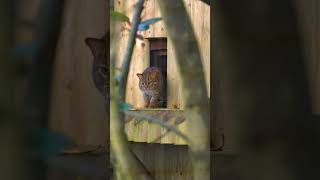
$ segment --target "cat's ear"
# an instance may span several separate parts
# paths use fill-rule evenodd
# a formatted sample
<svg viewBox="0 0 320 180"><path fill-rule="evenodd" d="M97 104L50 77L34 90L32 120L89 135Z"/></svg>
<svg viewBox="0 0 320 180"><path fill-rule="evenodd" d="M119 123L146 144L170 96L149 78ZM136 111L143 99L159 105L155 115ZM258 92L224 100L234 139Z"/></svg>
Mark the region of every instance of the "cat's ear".
<svg viewBox="0 0 320 180"><path fill-rule="evenodd" d="M140 80L142 78L142 74L141 73L137 73L137 75L139 78Z"/></svg>
<svg viewBox="0 0 320 180"><path fill-rule="evenodd" d="M152 79L156 79L159 75L159 71L152 71L150 76L151 76Z"/></svg>
<svg viewBox="0 0 320 180"><path fill-rule="evenodd" d="M103 52L105 49L105 45L104 40L100 39L92 38L86 38L85 41L86 45L90 48L93 55L93 56L97 58L99 53Z"/></svg>

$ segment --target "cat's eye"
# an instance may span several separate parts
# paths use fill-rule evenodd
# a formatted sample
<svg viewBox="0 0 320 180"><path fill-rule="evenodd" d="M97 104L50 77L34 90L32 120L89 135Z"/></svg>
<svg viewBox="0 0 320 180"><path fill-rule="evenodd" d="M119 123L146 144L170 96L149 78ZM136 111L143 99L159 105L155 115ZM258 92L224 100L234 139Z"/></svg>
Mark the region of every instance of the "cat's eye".
<svg viewBox="0 0 320 180"><path fill-rule="evenodd" d="M107 78L108 73L106 68L101 68L98 70L98 74L104 78Z"/></svg>

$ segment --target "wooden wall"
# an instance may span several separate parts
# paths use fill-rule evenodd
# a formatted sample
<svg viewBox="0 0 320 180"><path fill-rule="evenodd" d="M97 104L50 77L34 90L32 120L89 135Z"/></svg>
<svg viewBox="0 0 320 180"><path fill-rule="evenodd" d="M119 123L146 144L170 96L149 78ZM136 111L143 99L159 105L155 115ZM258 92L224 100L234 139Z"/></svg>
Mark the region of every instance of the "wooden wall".
<svg viewBox="0 0 320 180"><path fill-rule="evenodd" d="M61 33L56 51L56 56L54 68L54 77L52 87L50 126L54 131L61 132L69 136L78 144L93 144L91 145L104 144L106 141L106 136L109 124L106 121L106 116L104 99L95 88L93 83L91 74L93 57L88 47L85 45L84 40L87 37L94 37L99 38L103 36L107 28L108 19L107 10L107 1L103 0L70 0L66 2Z"/></svg>
<svg viewBox="0 0 320 180"><path fill-rule="evenodd" d="M192 170L192 166L191 161L188 154L188 150L187 146L182 146L166 145L156 144L136 143L132 143L131 148L137 156L144 164L150 173L154 176L156 180L192 180L193 175Z"/></svg>
<svg viewBox="0 0 320 180"><path fill-rule="evenodd" d="M199 0L185 0L185 6L190 16L201 52L202 60L204 66L208 91L209 93L210 81L210 7ZM138 108L143 107L143 98L138 86L138 78L135 74L141 72L149 65L149 47L148 40L143 41L137 40L129 73L127 88L126 101ZM168 109L174 108L183 109L183 104L181 94L181 81L179 75L179 71L176 63L174 50L171 41L168 37L168 55L167 60L168 82ZM142 20L148 19L161 16L158 4L156 0L149 0L145 2L145 7L142 13ZM151 26L151 28L143 33L144 38L167 37L166 28L162 20L161 21ZM128 1L124 0L115 0L115 10L124 13L129 17L131 17L134 10L134 6L137 1L133 0ZM129 32L124 30L121 34L119 48L117 54L118 58L116 64L120 68L125 50Z"/></svg>
<svg viewBox="0 0 320 180"><path fill-rule="evenodd" d="M181 90L182 84L173 46L170 38L167 37L166 28L163 21L161 21L151 26L151 28L143 33L144 38L157 38L164 37L168 38L167 49L167 83L168 87L167 90L168 94L167 99L167 110L169 111L179 109L183 109L183 102ZM201 56L204 68L208 91L210 93L210 7L204 3L198 0L185 0L184 2L192 23L201 53ZM136 108L143 108L143 97L138 85L139 80L136 74L141 72L149 66L150 53L148 39L144 40L137 40L132 59L127 83L126 102L133 105ZM165 133L167 134L163 136L159 142L161 143L176 144L185 144L186 142L177 137L172 133L167 133L165 129L145 122L137 124L133 121L130 121L126 126L126 130L129 140L139 142L147 142L155 136L155 132L159 132L156 136L161 136ZM145 3L145 7L142 13L142 20L144 20L161 16L157 0L147 0ZM114 0L115 10L124 13L131 18L134 11L134 6L137 1L133 0L128 1L124 0ZM116 67L121 68L122 60L128 39L129 31L121 31L119 42L119 47L117 51L117 56ZM185 121L177 127L184 133L186 129Z"/></svg>

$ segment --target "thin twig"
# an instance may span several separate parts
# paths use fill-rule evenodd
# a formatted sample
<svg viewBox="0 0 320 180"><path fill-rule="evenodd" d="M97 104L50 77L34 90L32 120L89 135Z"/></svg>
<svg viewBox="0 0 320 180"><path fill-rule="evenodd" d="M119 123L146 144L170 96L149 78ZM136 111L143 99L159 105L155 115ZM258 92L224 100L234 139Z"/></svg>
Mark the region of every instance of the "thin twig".
<svg viewBox="0 0 320 180"><path fill-rule="evenodd" d="M210 124L209 101L207 93L205 77L203 65L201 62L201 56L196 37L192 27L192 23L182 0L173 1L169 0L158 0L158 2L163 19L167 29L168 35L172 42L173 49L175 50L177 62L181 74L183 98L185 102L185 114L188 119L187 123L188 135L192 144L189 144L191 152L191 158L193 162L194 175L193 179L199 179L203 180L210 179L210 152L209 148L210 144L209 137ZM197 87L195 91L194 87Z"/></svg>
<svg viewBox="0 0 320 180"><path fill-rule="evenodd" d="M126 85L129 68L135 40L135 36L139 22L140 22L140 17L143 7L144 0L139 0L136 6L133 18L132 20L133 24L129 39L128 46L123 62L122 69L120 76L120 84L118 87L114 78L115 70L114 63L115 62L111 61L111 72L110 80L111 86L110 117L110 125L111 145L112 151L114 154L117 166L117 175L118 175L127 180L140 179L145 180L149 180L154 179L144 166L139 160L132 152L129 148L127 142L126 137L123 130L124 118L124 113L120 112L119 105L120 103L124 102L125 98ZM111 57L115 56L111 53Z"/></svg>
<svg viewBox="0 0 320 180"><path fill-rule="evenodd" d="M187 136L185 135L179 130L176 127L164 122L156 118L155 117L140 113L136 112L129 111L125 111L125 115L126 114L133 117L137 118L141 120L146 120L150 122L158 124L163 127L173 132L182 138L189 143L191 143L191 142Z"/></svg>
<svg viewBox="0 0 320 180"><path fill-rule="evenodd" d="M127 50L126 50L124 58L122 62L123 62L121 69L119 91L119 99L120 103L125 101L126 88L128 72L129 72L129 68L133 51L134 48L136 35L141 18L140 17L143 7L144 0L139 0L136 5L136 10L133 16L132 21L132 25L128 42Z"/></svg>

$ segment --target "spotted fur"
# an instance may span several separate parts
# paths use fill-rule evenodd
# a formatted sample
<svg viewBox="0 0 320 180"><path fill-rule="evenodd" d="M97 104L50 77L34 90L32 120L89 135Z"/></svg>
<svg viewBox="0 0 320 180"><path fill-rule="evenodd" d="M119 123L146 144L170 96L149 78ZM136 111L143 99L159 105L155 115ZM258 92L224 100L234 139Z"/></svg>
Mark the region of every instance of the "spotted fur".
<svg viewBox="0 0 320 180"><path fill-rule="evenodd" d="M139 79L139 87L140 89L143 93L145 103L145 107L150 108L155 108L162 107L163 103L164 103L163 90L163 76L161 72L158 68L154 67L149 67L142 73L138 73L137 75Z"/></svg>
<svg viewBox="0 0 320 180"><path fill-rule="evenodd" d="M86 37L85 42L89 48L90 48L94 58L93 57L92 74L93 81L95 85L95 86L100 93L106 97L109 97L109 68L109 59L107 54L107 50L109 47L109 42L108 37L107 35L100 39L92 38L87 38Z"/></svg>

